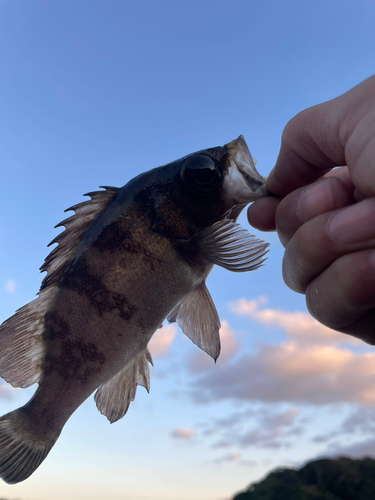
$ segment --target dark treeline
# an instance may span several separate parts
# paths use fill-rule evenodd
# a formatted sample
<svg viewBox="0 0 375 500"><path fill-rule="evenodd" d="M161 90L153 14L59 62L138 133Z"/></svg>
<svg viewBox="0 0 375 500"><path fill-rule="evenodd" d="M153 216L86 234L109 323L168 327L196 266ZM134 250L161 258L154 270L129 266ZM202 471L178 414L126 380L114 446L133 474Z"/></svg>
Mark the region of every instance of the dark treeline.
<svg viewBox="0 0 375 500"><path fill-rule="evenodd" d="M343 457L334 460L328 459L323 459L310 462L300 469L279 469L272 472L263 480L249 486L245 491L235 495L233 500L375 500L375 460L368 458L357 460Z"/></svg>

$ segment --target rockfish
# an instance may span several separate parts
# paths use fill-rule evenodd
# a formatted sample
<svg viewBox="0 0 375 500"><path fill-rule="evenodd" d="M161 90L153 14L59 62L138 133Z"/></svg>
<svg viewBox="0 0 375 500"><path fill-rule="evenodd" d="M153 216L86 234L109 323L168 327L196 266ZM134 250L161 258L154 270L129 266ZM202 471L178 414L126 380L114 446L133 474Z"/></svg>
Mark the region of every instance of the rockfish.
<svg viewBox="0 0 375 500"><path fill-rule="evenodd" d="M171 322L176 322L192 341L216 360L220 353L219 317L205 284L206 279L214 264L236 272L255 270L262 264L268 245L252 236L234 222L246 204L265 194L264 179L258 172L244 139L240 137L224 146L203 150L139 175L121 188L106 187L101 191L88 193L91 199L69 208L76 213L59 224L66 229L51 242L58 244L47 257L40 270L48 272L42 282L37 298L20 309L0 326L0 375L13 386L25 388L37 382L38 388L28 404L0 417L0 476L8 483L17 483L29 477L46 457L72 413L96 390L95 401L99 411L113 422L123 417L135 396L137 384L149 389L149 363L153 363L147 346L153 334L166 318Z"/></svg>

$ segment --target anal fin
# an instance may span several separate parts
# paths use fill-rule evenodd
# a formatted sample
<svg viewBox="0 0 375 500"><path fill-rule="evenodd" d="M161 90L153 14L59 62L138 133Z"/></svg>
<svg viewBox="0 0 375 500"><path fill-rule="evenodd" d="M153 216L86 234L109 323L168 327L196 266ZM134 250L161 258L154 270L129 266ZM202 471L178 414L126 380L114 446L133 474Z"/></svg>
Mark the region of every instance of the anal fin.
<svg viewBox="0 0 375 500"><path fill-rule="evenodd" d="M170 322L177 322L180 327L186 336L190 338L196 345L212 357L216 361L220 353L220 338L219 336L220 322L215 306L204 281L194 289L187 295L181 301L171 312L166 319Z"/></svg>
<svg viewBox="0 0 375 500"><path fill-rule="evenodd" d="M141 352L128 364L113 377L105 383L100 386L96 392L94 398L98 410L112 423L122 418L126 413L129 407L131 401L135 399L137 385L142 385L149 393L150 387L150 381L149 362L153 364L149 350L147 349Z"/></svg>

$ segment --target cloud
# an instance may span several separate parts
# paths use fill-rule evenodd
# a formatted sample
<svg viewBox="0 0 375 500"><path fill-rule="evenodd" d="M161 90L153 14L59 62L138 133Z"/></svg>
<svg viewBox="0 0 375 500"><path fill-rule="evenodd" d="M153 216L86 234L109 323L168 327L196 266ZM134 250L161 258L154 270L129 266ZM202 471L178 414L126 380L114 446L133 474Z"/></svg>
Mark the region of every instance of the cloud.
<svg viewBox="0 0 375 500"><path fill-rule="evenodd" d="M306 418L304 422L296 406L331 406L349 404L353 411L338 422L330 432L324 425L325 435L317 436L312 440L323 448L326 442L326 452L332 456L347 454L354 456L375 455L375 440L371 439L375 432L375 350L359 341L343 335L321 325L304 312L288 312L264 307L267 299L261 298L256 300L243 300L232 303L231 307L234 312L271 328L280 328L285 334L285 338L274 343L258 342L254 344L251 351L239 351L234 332L228 322L224 324L229 347L223 362L215 367L204 365L199 353L187 358L189 372L195 376L190 379L190 396L197 402L206 403L230 400L239 402L241 406L230 415L217 416L203 431L202 437L208 440L212 449L220 449L232 452L217 459L217 463L224 463L231 454L238 454L247 449L285 450L293 446L305 432ZM241 458L235 462L240 465Z"/></svg>
<svg viewBox="0 0 375 500"><path fill-rule="evenodd" d="M232 359L233 355L227 357L226 362L208 371L203 371L203 366L188 360L190 370L200 374L191 384L191 395L197 402L206 403L213 400L232 399L272 403L285 402L318 405L328 405L338 403L363 404L375 404L375 350L367 345L367 351L360 350L352 351L349 345L340 345L352 339L319 324L305 313L299 312L291 313L270 309L261 309L266 299L262 298L255 300L241 300L232 304L232 310L263 323L283 328L287 340L272 344L267 342L257 346L255 351ZM230 327L226 324L226 329L230 332Z"/></svg>
<svg viewBox="0 0 375 500"><path fill-rule="evenodd" d="M177 332L176 326L170 324L156 331L150 341L148 347L153 357L157 358L163 357L167 357L169 354L169 348L172 343Z"/></svg>
<svg viewBox="0 0 375 500"><path fill-rule="evenodd" d="M193 429L189 428L176 428L171 434L173 438L179 439L188 440L192 438L196 435L196 433Z"/></svg>
<svg viewBox="0 0 375 500"><path fill-rule="evenodd" d="M249 409L234 412L225 417L219 418L214 421L214 425L216 429L221 428L225 428L232 427L252 417L254 417L255 413L254 409L248 408Z"/></svg>
<svg viewBox="0 0 375 500"><path fill-rule="evenodd" d="M226 463L235 462L239 460L242 455L239 453L229 453L219 458L215 460L214 459L214 463L220 464L222 463Z"/></svg>
<svg viewBox="0 0 375 500"><path fill-rule="evenodd" d="M209 429L205 431L206 435L216 434L221 431L231 430L237 427L243 428L250 420L257 421L261 424L261 427L285 427L293 425L299 413L298 408L291 407L285 410L278 411L274 404L272 407L267 406L263 406L257 409L253 406L244 410L232 412L226 416L214 420Z"/></svg>
<svg viewBox="0 0 375 500"><path fill-rule="evenodd" d="M350 415L345 419L342 425L342 432L353 434L353 433L358 431L365 432L369 432L373 433L375 429L375 412L373 408L367 407L358 408Z"/></svg>
<svg viewBox="0 0 375 500"><path fill-rule="evenodd" d="M336 345L346 343L357 345L363 345L363 342L351 336L343 334L322 325L307 313L299 311L291 312L268 308L261 308L267 301L267 297L260 297L257 299L251 300L241 299L235 302L229 304L230 310L240 316L245 316L264 325L281 328L285 333L287 338L300 344L310 345L315 344Z"/></svg>
<svg viewBox="0 0 375 500"><path fill-rule="evenodd" d="M349 350L323 346L302 347L292 342L283 342L276 344L267 344L262 346L253 354L245 354L234 363L229 363L217 369L203 374L192 383L193 390L192 395L196 400L205 401L223 399L235 399L264 402L298 402L322 405L344 402L351 403L375 403L375 353L354 353Z"/></svg>
<svg viewBox="0 0 375 500"><path fill-rule="evenodd" d="M262 420L264 426L280 427L285 427L289 426L293 424L298 414L298 409L294 407L290 407L290 408L286 410L279 413L272 412L268 411L268 415L267 413Z"/></svg>
<svg viewBox="0 0 375 500"><path fill-rule="evenodd" d="M234 331L230 328L229 324L226 320L222 320L220 331L219 330L221 345L221 350L220 355L217 361L217 366L223 365L237 353L240 347L236 340ZM187 364L188 370L192 373L200 373L213 368L213 360L206 353L201 350L195 350L187 360Z"/></svg>
<svg viewBox="0 0 375 500"><path fill-rule="evenodd" d="M348 435L351 439L356 435L368 435L372 437L375 432L375 409L364 405L364 407L355 408L355 409L341 424L339 428L332 432L326 434L318 435L313 438L314 442L318 443L331 441L339 436L343 436Z"/></svg>
<svg viewBox="0 0 375 500"><path fill-rule="evenodd" d="M335 446L332 450L327 450L327 453L324 454L324 456L338 457L339 456L349 456L353 458L371 457L375 458L375 438L370 438L372 439L368 439L346 445L339 444Z"/></svg>
<svg viewBox="0 0 375 500"><path fill-rule="evenodd" d="M14 280L8 280L5 284L5 288L8 293L10 294L14 294L16 290L16 285Z"/></svg>
<svg viewBox="0 0 375 500"><path fill-rule="evenodd" d="M258 447L272 449L287 448L291 446L290 443L280 439L289 435L280 428L274 428L270 427L268 428L260 428L252 430L243 435L239 443L241 447L257 446Z"/></svg>
<svg viewBox="0 0 375 500"><path fill-rule="evenodd" d="M301 435L303 431L302 427L294 425L298 416L298 410L292 407L278 412L275 408L262 407L256 415L257 423L244 432L243 430L246 425L244 420L238 429L235 422L231 428L221 428L226 430L224 437L213 445L213 448L226 448L234 446L238 446L241 448L255 447L272 449L287 448L291 446L289 441L285 439L292 436ZM220 429L220 421L216 421L214 425L219 423L218 431Z"/></svg>

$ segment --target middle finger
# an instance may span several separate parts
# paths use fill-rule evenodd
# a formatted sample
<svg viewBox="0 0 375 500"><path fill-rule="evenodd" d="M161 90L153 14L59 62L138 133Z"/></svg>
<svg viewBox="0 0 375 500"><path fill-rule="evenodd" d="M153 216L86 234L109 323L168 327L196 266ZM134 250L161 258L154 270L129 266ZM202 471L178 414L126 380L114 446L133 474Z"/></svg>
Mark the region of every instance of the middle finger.
<svg viewBox="0 0 375 500"><path fill-rule="evenodd" d="M375 226L373 222L375 218L375 199L369 198L353 205L333 212L326 213L312 219L301 226L291 238L286 248L283 263L283 274L286 284L293 290L301 293L305 293L306 288L313 279L320 274L337 259L343 255L368 248L375 247Z"/></svg>

